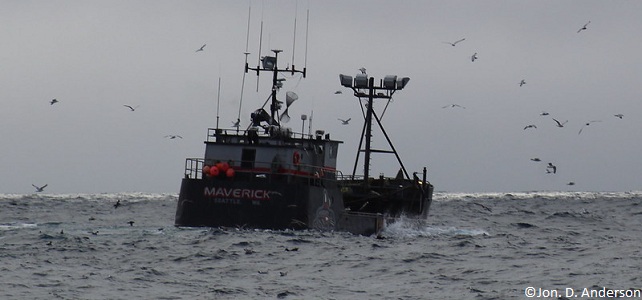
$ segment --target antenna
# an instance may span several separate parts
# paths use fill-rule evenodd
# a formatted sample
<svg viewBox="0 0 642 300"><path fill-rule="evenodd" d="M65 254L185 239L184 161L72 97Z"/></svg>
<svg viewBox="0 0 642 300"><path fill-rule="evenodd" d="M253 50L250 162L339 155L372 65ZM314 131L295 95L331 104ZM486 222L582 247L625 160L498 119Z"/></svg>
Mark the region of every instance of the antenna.
<svg viewBox="0 0 642 300"><path fill-rule="evenodd" d="M218 80L217 104L216 121L216 129L219 129L219 115L220 97L220 96L221 78L220 76Z"/></svg>
<svg viewBox="0 0 642 300"><path fill-rule="evenodd" d="M248 56L250 53L248 52L249 42L250 25L251 13L251 4L250 2L248 13L248 21L246 39L246 45L244 55L245 53L245 65L247 69L248 61ZM246 78L246 72L243 72L242 84L240 96L239 107L237 118L237 123L238 121L240 125L240 118L242 106L244 90L245 76ZM241 126L237 126L237 134Z"/></svg>
<svg viewBox="0 0 642 300"><path fill-rule="evenodd" d="M293 42L292 61L291 65L294 67L295 49L296 43L296 34L297 16L298 6L298 2L296 2L295 5L295 10L294 25Z"/></svg>
<svg viewBox="0 0 642 300"><path fill-rule="evenodd" d="M306 33L305 44L305 48L304 67L304 78L305 76L305 72L307 68L307 62L308 44L308 38L309 20L309 9L307 10L306 25Z"/></svg>
<svg viewBox="0 0 642 300"><path fill-rule="evenodd" d="M310 137L311 133L312 124L313 116L313 110L312 110L309 118L308 127L309 125L308 130L308 134Z"/></svg>
<svg viewBox="0 0 642 300"><path fill-rule="evenodd" d="M263 20L264 8L262 5L262 14L261 19L260 34L259 45L258 56L258 60L257 65L260 65L261 61L261 50L262 46L263 28ZM257 82L256 91L259 92L259 72L257 69Z"/></svg>

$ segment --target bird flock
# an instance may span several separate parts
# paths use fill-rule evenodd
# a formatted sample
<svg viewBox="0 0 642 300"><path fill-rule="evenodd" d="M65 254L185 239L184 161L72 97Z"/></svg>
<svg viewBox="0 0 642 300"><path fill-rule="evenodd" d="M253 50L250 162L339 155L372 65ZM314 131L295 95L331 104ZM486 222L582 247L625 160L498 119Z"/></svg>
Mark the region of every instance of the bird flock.
<svg viewBox="0 0 642 300"><path fill-rule="evenodd" d="M588 127L596 126L594 124L602 122L602 120L591 120L583 122L579 124L576 123L570 124L566 118L562 118L558 116L552 118L550 112L542 111L539 115L542 117L550 118L550 126L554 128L559 128L560 130L564 130L572 125L577 126L577 135L587 134ZM547 161L543 167L545 174L554 175L559 174L558 166L553 162ZM547 122L535 122L522 125L522 131L528 131L537 130L538 126L546 128ZM453 103L440 107L443 109L465 109L466 107L459 104ZM469 43L464 37L453 42L442 42L445 44L455 47L460 45L460 43ZM481 58L481 52L474 52L470 57L470 62L474 63ZM579 34L589 29L590 20L588 21L575 32ZM527 83L526 78L521 78L516 80L518 86L525 89ZM620 113L616 113L611 116L620 120L624 119L624 114ZM529 159L536 163L542 163L542 158L534 157ZM574 181L568 181L567 185L572 186L576 184Z"/></svg>
<svg viewBox="0 0 642 300"><path fill-rule="evenodd" d="M123 104L123 107L127 108L128 111L133 112L137 111L137 109L141 106L139 105L135 105ZM38 186L34 184L31 185L35 188L35 193L42 193L48 185L49 184L41 185L43 186ZM170 135L165 135L164 138L172 140L180 139L184 138L182 136L174 134L168 134ZM61 101L56 98L52 98L54 99L48 101L49 105L52 106L56 105L60 105ZM206 45L204 44L195 52L199 52L204 51L204 49ZM116 209L120 204L119 201L115 206Z"/></svg>

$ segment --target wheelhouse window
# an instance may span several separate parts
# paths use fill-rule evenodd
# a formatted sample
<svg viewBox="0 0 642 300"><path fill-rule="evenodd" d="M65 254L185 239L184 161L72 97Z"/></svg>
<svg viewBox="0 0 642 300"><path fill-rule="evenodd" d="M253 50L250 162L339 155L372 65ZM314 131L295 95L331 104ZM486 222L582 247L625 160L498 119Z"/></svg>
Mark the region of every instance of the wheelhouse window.
<svg viewBox="0 0 642 300"><path fill-rule="evenodd" d="M242 149L241 163L241 167L244 168L254 168L254 165L256 157L256 149Z"/></svg>

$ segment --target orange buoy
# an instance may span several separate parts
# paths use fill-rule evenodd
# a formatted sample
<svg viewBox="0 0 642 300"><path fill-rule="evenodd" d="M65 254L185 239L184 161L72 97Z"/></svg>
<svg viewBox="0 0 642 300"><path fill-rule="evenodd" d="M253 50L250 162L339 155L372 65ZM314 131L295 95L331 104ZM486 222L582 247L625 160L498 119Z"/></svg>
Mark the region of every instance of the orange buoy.
<svg viewBox="0 0 642 300"><path fill-rule="evenodd" d="M218 176L219 174L219 168L215 167L217 166L212 166L211 168L210 166L209 172L211 176Z"/></svg>
<svg viewBox="0 0 642 300"><path fill-rule="evenodd" d="M230 167L228 163L226 162L222 162L220 167L219 167L221 172L227 172L227 171Z"/></svg>
<svg viewBox="0 0 642 300"><path fill-rule="evenodd" d="M235 172L233 168L228 168L226 171L226 175L229 179L230 178L234 177L235 173Z"/></svg>

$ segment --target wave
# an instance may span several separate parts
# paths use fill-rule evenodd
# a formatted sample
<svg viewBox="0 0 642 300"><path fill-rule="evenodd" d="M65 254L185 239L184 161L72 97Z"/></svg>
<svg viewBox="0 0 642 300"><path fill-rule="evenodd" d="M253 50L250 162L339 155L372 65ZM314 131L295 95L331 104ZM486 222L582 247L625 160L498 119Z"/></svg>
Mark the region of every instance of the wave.
<svg viewBox="0 0 642 300"><path fill-rule="evenodd" d="M32 223L10 223L6 224L0 224L0 231L9 230L16 230L28 228L35 228L39 225L38 224Z"/></svg>
<svg viewBox="0 0 642 300"><path fill-rule="evenodd" d="M422 220L402 217L386 224L382 233L381 234L386 237L413 238L420 237L443 236L488 236L489 233L480 229L466 229L449 226L448 227L427 225L425 220Z"/></svg>
<svg viewBox="0 0 642 300"><path fill-rule="evenodd" d="M26 201L30 200L75 201L114 201L126 199L128 202L147 201L152 201L156 200L163 201L172 201L178 199L178 194L168 193L153 193L131 192L126 192L124 193L100 193L92 194L88 193L52 194L0 194L0 201Z"/></svg>
<svg viewBox="0 0 642 300"><path fill-rule="evenodd" d="M562 199L627 199L642 198L642 191L614 192L573 192L551 191L534 191L530 192L518 192L504 193L496 192L474 193L442 192L435 192L432 200L439 201L466 200L489 199L527 200L532 199L557 200Z"/></svg>

